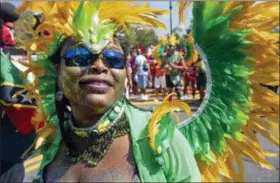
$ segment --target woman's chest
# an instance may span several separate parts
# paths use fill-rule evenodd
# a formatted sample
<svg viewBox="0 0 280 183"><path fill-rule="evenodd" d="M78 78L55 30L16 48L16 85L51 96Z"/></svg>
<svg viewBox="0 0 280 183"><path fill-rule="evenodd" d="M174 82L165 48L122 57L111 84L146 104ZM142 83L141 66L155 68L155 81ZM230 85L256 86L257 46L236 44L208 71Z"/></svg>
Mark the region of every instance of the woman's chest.
<svg viewBox="0 0 280 183"><path fill-rule="evenodd" d="M137 182L139 181L138 177L135 162L131 154L120 159L115 159L112 161L109 159L105 159L100 162L96 167L92 168L80 163L75 165L70 165L67 161L57 164L55 163L48 167L44 173L43 178L45 182L112 182L110 181L119 182Z"/></svg>
<svg viewBox="0 0 280 183"><path fill-rule="evenodd" d="M128 143L118 143L118 139L115 143L112 144L105 156L95 167L90 167L85 164L79 163L75 164L71 164L67 158L59 158L51 163L44 171L44 180L47 182L113 182L130 182L135 181L134 179L138 177L137 175L136 166L133 154L130 147Z"/></svg>

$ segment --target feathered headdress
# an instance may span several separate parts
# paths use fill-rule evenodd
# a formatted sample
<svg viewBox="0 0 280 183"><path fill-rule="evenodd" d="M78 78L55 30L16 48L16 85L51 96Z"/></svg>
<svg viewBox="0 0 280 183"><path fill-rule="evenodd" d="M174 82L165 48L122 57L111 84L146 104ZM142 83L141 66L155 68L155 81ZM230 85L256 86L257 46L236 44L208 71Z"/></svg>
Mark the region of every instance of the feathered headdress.
<svg viewBox="0 0 280 183"><path fill-rule="evenodd" d="M53 54L57 49L65 38L72 38L79 44L84 44L92 53L99 53L114 37L115 31L125 31L129 32L130 25L135 24L157 27L165 29L165 25L157 20L156 16L168 13L168 11L162 10L154 10L150 8L148 4L139 5L135 2L119 1L114 2L94 1L61 1L63 2L47 1L38 2L32 1L27 1L18 7L17 11L22 14L16 26L16 38L21 48L27 50L29 63L24 65L29 68L24 73L25 77L31 72L34 76L34 82L26 83L26 87L32 97L36 98L38 105L38 111L37 115L33 117L33 123L36 124L43 119L46 123L44 128L38 132L39 134L37 141L36 148L40 146L47 137L56 137L51 139L49 148L43 152L45 154L53 153L57 151L59 141L61 137L60 134L57 116L55 114L55 88L56 74L54 65L50 61L48 56ZM44 13L45 20L37 25L33 15L36 13ZM31 57L32 53L38 55L38 60L34 63ZM45 155L44 163L51 161L48 155Z"/></svg>
<svg viewBox="0 0 280 183"><path fill-rule="evenodd" d="M186 52L184 56L184 60L187 66L190 66L192 63L197 61L198 57L198 53L196 49L195 50L194 42L192 34L190 34L187 37L186 41L185 39L185 46Z"/></svg>
<svg viewBox="0 0 280 183"><path fill-rule="evenodd" d="M161 38L155 49L154 48L153 56L156 60L161 61L162 61L163 57L163 55L169 45L171 45L175 46L180 43L179 39L178 41L175 35L170 35L169 37L165 36L161 37Z"/></svg>

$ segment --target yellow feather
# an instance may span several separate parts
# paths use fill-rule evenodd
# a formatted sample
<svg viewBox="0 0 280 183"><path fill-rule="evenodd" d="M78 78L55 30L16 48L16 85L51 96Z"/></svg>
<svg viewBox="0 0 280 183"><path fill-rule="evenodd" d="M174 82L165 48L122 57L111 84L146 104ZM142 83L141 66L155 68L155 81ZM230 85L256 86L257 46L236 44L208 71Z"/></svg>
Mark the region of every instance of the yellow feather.
<svg viewBox="0 0 280 183"><path fill-rule="evenodd" d="M278 139L270 134L270 132L268 132L260 128L257 124L253 123L248 123L248 126L252 129L259 133L263 136L267 138L269 140L276 145L280 146L279 145L279 139Z"/></svg>
<svg viewBox="0 0 280 183"><path fill-rule="evenodd" d="M184 17L186 8L190 5L191 1L184 0L180 0L182 1L179 1L179 9L178 13L179 17L179 22L183 22L184 21Z"/></svg>
<svg viewBox="0 0 280 183"><path fill-rule="evenodd" d="M49 52L45 45L47 41L52 41L57 32L58 32L67 37L75 37L77 33L74 32L72 28L72 24L74 13L78 6L80 2L72 2L68 1L62 2L48 2L50 1L35 2L29 1L31 2L25 2L18 7L17 11L20 13L24 12L25 10L29 10L35 12L40 12L44 13L46 19L40 26L39 31L46 30L51 34L48 36L38 37L36 33L30 42L24 42L24 49L31 53L36 52ZM160 15L164 15L170 12L166 10L159 10L150 8L148 4L140 5L134 2L123 1L111 2L102 1L100 4L99 13L99 20L109 19L120 27L127 29L129 24L140 24L148 26L158 27L166 30L166 26L155 18Z"/></svg>
<svg viewBox="0 0 280 183"><path fill-rule="evenodd" d="M271 127L274 135L275 137L275 138L279 139L279 124L271 123ZM270 122L270 121L269 120L269 122Z"/></svg>
<svg viewBox="0 0 280 183"><path fill-rule="evenodd" d="M226 142L229 144L233 149L234 147L234 153L240 153L246 157L250 159L256 163L257 163L263 167L271 170L275 169L273 166L266 161L264 156L261 150L260 152L259 149L254 148L248 141L245 140L241 142L229 141Z"/></svg>
<svg viewBox="0 0 280 183"><path fill-rule="evenodd" d="M153 149L157 148L155 146L155 137L158 131L160 123L161 118L166 114L170 112L171 114L175 114L172 112L176 109L183 109L190 117L191 113L191 108L186 103L179 101L169 101L169 98L174 95L176 94L172 93L166 97L165 98L160 106L157 107L149 121L148 128L149 137L150 141L150 145ZM177 119L178 121L178 118Z"/></svg>
<svg viewBox="0 0 280 183"><path fill-rule="evenodd" d="M38 136L36 140L34 141L36 142L35 145L35 149L39 148L46 140L53 137L55 133L55 128L53 126L50 126L46 127L42 129L38 132Z"/></svg>
<svg viewBox="0 0 280 183"><path fill-rule="evenodd" d="M253 123L259 127L260 128L264 130L268 130L267 131L271 129L270 126L270 124L268 122L264 121L265 120L255 116L251 116L249 121Z"/></svg>
<svg viewBox="0 0 280 183"><path fill-rule="evenodd" d="M100 19L110 19L112 20L120 26L125 27L127 23L138 24L150 25L157 26L166 30L166 29L165 25L159 22L155 17L160 15L164 15L169 13L169 11L165 10L159 10L151 9L148 4L140 5L139 5L134 2L122 1L118 1L116 2L102 2L100 6L100 14L99 12Z"/></svg>
<svg viewBox="0 0 280 183"><path fill-rule="evenodd" d="M251 28L256 28L259 30L263 30L265 31L270 30L279 25L279 6L278 2L262 2L264 3L254 4L250 4L246 7L245 5L244 7L240 13L235 17L231 23L231 27L234 28L242 29Z"/></svg>
<svg viewBox="0 0 280 183"><path fill-rule="evenodd" d="M266 157L278 157L279 155L279 154L271 152L265 151L264 154Z"/></svg>
<svg viewBox="0 0 280 183"><path fill-rule="evenodd" d="M230 174L230 170L229 169L226 165L225 160L226 162L226 159L221 157L218 157L217 160L218 165L219 163L220 173L220 174L228 178L232 178Z"/></svg>
<svg viewBox="0 0 280 183"><path fill-rule="evenodd" d="M260 147L260 144L258 139L256 135L252 130L245 126L246 127L242 127L244 128L242 129L245 135L251 139L253 144L255 144L255 147Z"/></svg>

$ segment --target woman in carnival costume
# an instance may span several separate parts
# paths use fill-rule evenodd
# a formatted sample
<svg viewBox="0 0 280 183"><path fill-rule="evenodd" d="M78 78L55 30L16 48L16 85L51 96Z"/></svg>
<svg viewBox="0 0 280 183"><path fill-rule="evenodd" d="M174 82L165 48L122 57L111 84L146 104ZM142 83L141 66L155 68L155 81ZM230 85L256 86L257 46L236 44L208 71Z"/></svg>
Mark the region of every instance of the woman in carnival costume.
<svg viewBox="0 0 280 183"><path fill-rule="evenodd" d="M41 80L40 92L42 103L40 110L47 118L46 126L39 134L37 145L41 144L36 153L43 153L43 159L39 165L37 180L84 181L98 181L98 175L109 177L116 181L121 181L115 178L122 174L122 181L133 181L132 176L135 172L130 170L137 167L136 176L143 182L180 182L199 181L208 182L234 181L239 182L244 181L243 155L265 168L274 169L266 160L266 156L279 156L273 153L264 151L253 132L254 130L279 146L278 105L279 97L259 84L279 85L278 48L279 35L268 32L279 24L279 9L278 2L265 2L256 4L252 2L209 2L193 2L193 25L192 29L195 45L206 67L207 89L204 101L198 111L185 121L175 124L169 117L180 106L190 115L190 108L184 103L172 100L172 95L167 97L159 107L152 113L135 108L125 100L121 100L123 89L116 84L111 90L106 89L114 83L119 83L122 70L120 50L116 40L109 44L103 33L113 33L113 28L105 29L110 25L119 21L125 28L128 23L141 23L160 26L158 22L142 17L145 13L157 15L156 11L141 9L141 13L130 6L128 12L114 3L106 4L102 2L99 7L93 2L81 3L76 11L65 11L64 16L57 16L61 11L52 11L45 9L46 13L54 13L52 18L62 17L54 25L64 25L55 31L49 29L50 35L57 31L67 36L56 35L52 37L54 41L46 47L44 38L25 43L26 48L46 50L41 56L45 58L30 66L33 73L42 74L40 78L35 78L36 83ZM133 162L119 158L121 156L129 159L129 149L129 138L131 142ZM115 166L121 172L117 175L111 168L115 165L111 158L113 153L113 158L122 166ZM29 1L23 8L40 8ZM75 6L68 2L61 6L70 10ZM48 62L48 55L52 55L50 59L59 63L56 67ZM25 172L31 171L30 162L25 162ZM37 3L42 8L47 8L52 3ZM98 9L102 21L98 25L96 15ZM127 19L120 21L120 12L126 14ZM180 6L180 16L186 4L183 0ZM49 28L48 24L42 24L42 30ZM98 94L87 94L88 90L92 92L98 90ZM60 7L60 3L55 3L50 7ZM112 171L110 176L105 174L106 170ZM83 116L91 108L92 113ZM105 77L96 81L100 74ZM56 88L56 73L57 69L58 80ZM193 159L192 150L195 155L196 163ZM64 22L73 22L70 26ZM112 90L119 91L112 94ZM270 128L274 134L269 133ZM93 121L99 121L93 125ZM108 95L103 92L108 91Z"/></svg>
<svg viewBox="0 0 280 183"><path fill-rule="evenodd" d="M153 10L146 4L140 6L134 3L122 2L103 2L84 1L80 2L25 2L17 10L23 14L17 24L17 40L28 53L29 62L26 74L31 71L34 75L34 81L28 85L30 94L38 101L38 113L33 119L32 123L35 124L43 118L46 123L44 128L38 132L38 136L35 146L36 150L29 160L14 167L1 177L1 182L30 182L34 180L40 182L113 182L177 182L200 181L200 174L191 149L186 139L178 130L168 114L160 117L165 127L157 130L147 126L153 112L139 109L128 102L124 96L124 85L126 73L126 64L123 52L118 39L114 36L116 31L123 29L129 32L129 24L140 24L163 28L166 27L153 17L168 13L164 10ZM45 15L45 21L33 31L29 23L32 18L30 11L41 12ZM37 54L39 59L35 62L30 59L32 54ZM178 103L173 106L184 106L190 113L189 107L183 103Z"/></svg>

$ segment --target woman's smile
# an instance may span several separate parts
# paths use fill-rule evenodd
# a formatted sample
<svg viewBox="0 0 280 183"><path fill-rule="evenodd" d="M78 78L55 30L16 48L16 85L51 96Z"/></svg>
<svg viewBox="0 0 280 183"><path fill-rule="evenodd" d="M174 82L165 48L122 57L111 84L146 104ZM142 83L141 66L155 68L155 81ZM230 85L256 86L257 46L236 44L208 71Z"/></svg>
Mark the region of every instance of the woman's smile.
<svg viewBox="0 0 280 183"><path fill-rule="evenodd" d="M92 93L104 94L108 92L113 86L112 82L111 82L108 80L97 78L91 78L89 79L83 80L79 82L80 87L89 91Z"/></svg>

